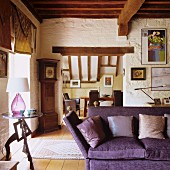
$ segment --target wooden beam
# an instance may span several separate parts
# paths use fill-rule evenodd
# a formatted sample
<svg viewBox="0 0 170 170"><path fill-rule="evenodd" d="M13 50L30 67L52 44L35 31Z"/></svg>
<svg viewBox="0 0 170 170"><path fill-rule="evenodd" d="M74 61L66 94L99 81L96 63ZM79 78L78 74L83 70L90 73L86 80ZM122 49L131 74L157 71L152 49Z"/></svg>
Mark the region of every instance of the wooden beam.
<svg viewBox="0 0 170 170"><path fill-rule="evenodd" d="M145 1L146 0L127 0L127 1L119 16L118 21L119 28L118 33L119 36L124 36L128 35L128 24L131 19L137 12Z"/></svg>
<svg viewBox="0 0 170 170"><path fill-rule="evenodd" d="M116 65L113 65L109 64L111 65L107 64L102 64L101 67L116 67Z"/></svg>
<svg viewBox="0 0 170 170"><path fill-rule="evenodd" d="M108 55L113 56L122 55L122 56L126 53L134 53L134 47L52 47L52 53L59 53L64 56L70 55L74 56L75 55L80 56L78 55L83 56L83 55L90 56L94 55L99 56L110 56Z"/></svg>
<svg viewBox="0 0 170 170"><path fill-rule="evenodd" d="M116 71L116 76L118 76L118 73L120 65L120 56L117 56Z"/></svg>
<svg viewBox="0 0 170 170"><path fill-rule="evenodd" d="M82 79L82 73L81 60L81 56L78 56L78 64L79 74L79 78L81 82Z"/></svg>
<svg viewBox="0 0 170 170"><path fill-rule="evenodd" d="M91 77L91 57L89 55L87 59L88 61L88 81L90 81Z"/></svg>
<svg viewBox="0 0 170 170"><path fill-rule="evenodd" d="M98 56L98 62L97 75L97 81L100 81L100 72L101 64L102 56Z"/></svg>
<svg viewBox="0 0 170 170"><path fill-rule="evenodd" d="M68 56L68 62L69 68L70 80L72 79L72 71L71 60L71 56Z"/></svg>
<svg viewBox="0 0 170 170"><path fill-rule="evenodd" d="M42 23L42 19L39 14L35 11L34 7L27 1L29 0L21 0L23 3L34 16L40 23Z"/></svg>

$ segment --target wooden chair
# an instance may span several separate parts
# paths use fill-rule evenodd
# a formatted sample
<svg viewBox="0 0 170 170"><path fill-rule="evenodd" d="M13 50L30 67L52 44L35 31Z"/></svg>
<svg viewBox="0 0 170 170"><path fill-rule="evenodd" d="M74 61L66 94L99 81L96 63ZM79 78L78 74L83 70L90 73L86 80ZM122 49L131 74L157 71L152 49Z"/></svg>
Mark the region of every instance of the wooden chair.
<svg viewBox="0 0 170 170"><path fill-rule="evenodd" d="M64 103L65 107L65 113L68 113L67 107L70 105L71 108L72 106L72 110L76 111L75 112L79 111L79 117L80 115L80 98L71 98L71 100L68 94L69 93L63 93L64 102L65 104Z"/></svg>
<svg viewBox="0 0 170 170"><path fill-rule="evenodd" d="M114 101L114 106L123 106L123 92L122 92L119 90L115 90L113 91Z"/></svg>
<svg viewBox="0 0 170 170"><path fill-rule="evenodd" d="M89 106L94 106L94 102L97 102L97 106L99 106L100 105L99 100L99 92L96 90L92 90L94 91L90 91L89 94Z"/></svg>

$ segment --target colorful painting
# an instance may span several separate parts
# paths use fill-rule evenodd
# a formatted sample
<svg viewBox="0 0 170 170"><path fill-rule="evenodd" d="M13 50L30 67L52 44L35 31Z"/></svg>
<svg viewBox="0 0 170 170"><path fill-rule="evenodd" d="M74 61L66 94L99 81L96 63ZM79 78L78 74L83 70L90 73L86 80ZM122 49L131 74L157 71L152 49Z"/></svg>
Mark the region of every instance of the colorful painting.
<svg viewBox="0 0 170 170"><path fill-rule="evenodd" d="M142 29L142 64L166 64L166 30L164 29Z"/></svg>

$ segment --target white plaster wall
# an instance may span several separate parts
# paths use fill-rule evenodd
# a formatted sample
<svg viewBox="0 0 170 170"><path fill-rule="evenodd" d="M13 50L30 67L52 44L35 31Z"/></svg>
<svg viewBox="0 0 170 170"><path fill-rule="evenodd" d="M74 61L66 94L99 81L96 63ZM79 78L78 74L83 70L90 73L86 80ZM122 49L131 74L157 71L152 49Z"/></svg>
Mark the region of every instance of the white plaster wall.
<svg viewBox="0 0 170 170"><path fill-rule="evenodd" d="M25 15L29 18L36 27L37 28L36 41L36 49L32 55L31 57L30 64L30 98L30 107L39 110L39 97L38 99L39 93L39 86L38 81L37 64L36 60L40 55L40 24L38 20L36 19L35 18L31 13L20 0L11 0ZM31 130L33 131L37 129L38 125L38 119L31 119Z"/></svg>
<svg viewBox="0 0 170 170"><path fill-rule="evenodd" d="M147 101L148 102L153 102L152 100L141 91L140 90L136 91L134 90L135 88L144 87L150 87L151 85L151 67L170 67L170 49L169 51L170 45L170 19L135 19L137 20L133 20L131 24L131 28L130 32L128 36L129 45L135 47L135 53L133 54L127 54L124 58L124 68L126 68L124 79L124 97L124 105L131 106L145 106ZM141 65L141 29L144 28L162 28L167 30L167 64L165 65ZM131 81L131 67L146 67L146 80L138 81L135 80ZM151 91L150 89L145 91L154 98L159 98L170 97L170 91Z"/></svg>
<svg viewBox="0 0 170 170"><path fill-rule="evenodd" d="M141 65L141 28L167 28L167 57L168 65L160 65L163 67L168 67L170 58L168 47L170 43L169 37L170 33L170 19L139 19L133 20L130 24L130 32L128 36L119 37L118 32L117 19L74 19L68 18L66 19L54 19L44 20L41 26L41 57L49 57L60 58L62 62L62 58L57 54L52 54L52 46L86 46L97 47L130 46L134 46L135 54L125 54L123 57L123 67L125 70L125 74L123 78L124 105L125 106L133 106L138 105L143 106L145 102L148 102L149 100L146 95L139 91L135 91L134 88L141 87L146 87L151 85L150 73L152 65ZM131 67L147 67L147 77L145 81L131 81ZM160 91L156 92L152 92L152 97L166 97L170 96L169 91ZM63 82L59 82L58 85L59 87L58 92L59 94L63 91L60 91L62 83ZM62 100L62 95L58 95L60 96L59 100L63 101ZM61 112L58 113L61 114Z"/></svg>
<svg viewBox="0 0 170 170"><path fill-rule="evenodd" d="M97 19L74 19L69 18L65 19L52 19L44 20L42 24L41 25L41 58L55 58L60 59L60 64L63 62L62 57L58 54L53 54L52 51L52 46L74 46L78 47L80 46L103 47L124 46L128 46L128 41L126 41L126 37L120 37L120 39L117 35L118 29L117 23L117 19L101 19L103 20ZM59 124L62 120L62 111L63 113L62 104L62 78L60 74L59 76L59 81L56 82L56 95L58 96L58 100L56 104L57 113L59 113L60 120ZM60 73L60 68L59 66L58 71ZM119 88L122 89L122 87Z"/></svg>

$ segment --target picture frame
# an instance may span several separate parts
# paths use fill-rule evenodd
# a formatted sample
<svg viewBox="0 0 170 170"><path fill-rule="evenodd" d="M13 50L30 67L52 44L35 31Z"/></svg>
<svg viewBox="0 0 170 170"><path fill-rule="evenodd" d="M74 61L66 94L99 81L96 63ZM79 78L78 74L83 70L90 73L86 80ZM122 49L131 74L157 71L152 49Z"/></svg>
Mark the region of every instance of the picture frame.
<svg viewBox="0 0 170 170"><path fill-rule="evenodd" d="M131 80L146 80L146 68L131 68Z"/></svg>
<svg viewBox="0 0 170 170"><path fill-rule="evenodd" d="M112 87L113 85L113 75L104 75L104 87Z"/></svg>
<svg viewBox="0 0 170 170"><path fill-rule="evenodd" d="M168 98L164 98L163 100L163 104L167 104L170 105L170 99Z"/></svg>
<svg viewBox="0 0 170 170"><path fill-rule="evenodd" d="M8 53L0 50L0 78L4 78L7 77L7 67L8 57Z"/></svg>
<svg viewBox="0 0 170 170"><path fill-rule="evenodd" d="M80 88L80 80L70 80L70 87L73 88Z"/></svg>
<svg viewBox="0 0 170 170"><path fill-rule="evenodd" d="M156 88L151 88L152 91L170 91L170 67L152 67L151 70L151 86L154 87L158 87Z"/></svg>
<svg viewBox="0 0 170 170"><path fill-rule="evenodd" d="M147 28L141 30L141 51L142 55L141 64L165 64L167 63L166 52L166 45L167 47L166 40L166 29L150 28L145 29Z"/></svg>

